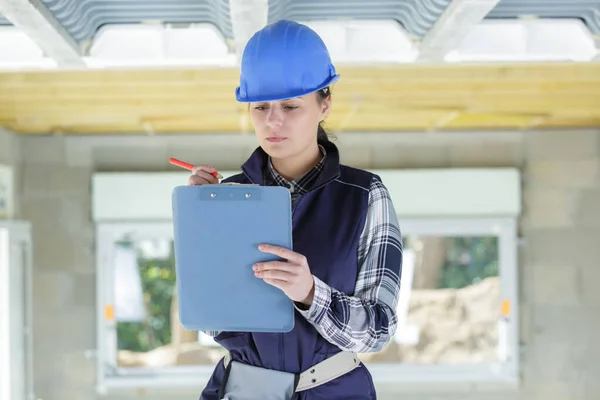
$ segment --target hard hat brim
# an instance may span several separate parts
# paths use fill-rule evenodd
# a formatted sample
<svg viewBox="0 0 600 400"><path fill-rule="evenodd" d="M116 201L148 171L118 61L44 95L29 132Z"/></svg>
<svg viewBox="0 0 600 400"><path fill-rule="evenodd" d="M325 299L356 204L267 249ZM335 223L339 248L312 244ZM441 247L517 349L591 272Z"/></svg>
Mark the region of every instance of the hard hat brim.
<svg viewBox="0 0 600 400"><path fill-rule="evenodd" d="M309 90L299 90L295 92L288 92L284 94L268 94L261 96L253 96L255 97L247 96L245 97L240 95L240 89L239 85L236 89L236 100L243 103L258 102L279 101L304 96L318 91L324 88L337 82L340 78L340 74L335 74L322 84L313 89Z"/></svg>

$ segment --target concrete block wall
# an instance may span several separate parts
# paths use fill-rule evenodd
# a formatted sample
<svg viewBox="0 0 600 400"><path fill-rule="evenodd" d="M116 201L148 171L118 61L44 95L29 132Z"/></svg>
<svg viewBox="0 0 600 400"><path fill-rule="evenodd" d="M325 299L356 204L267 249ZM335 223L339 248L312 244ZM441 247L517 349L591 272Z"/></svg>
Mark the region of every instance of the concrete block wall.
<svg viewBox="0 0 600 400"><path fill-rule="evenodd" d="M0 163L4 164L11 165L17 164L20 160L21 155L20 148L20 141L19 137L15 135L11 132L0 127Z"/></svg>
<svg viewBox="0 0 600 400"><path fill-rule="evenodd" d="M40 400L63 399L94 399L95 361L89 357L89 351L95 348L95 282L94 227L91 221L90 189L91 167L72 165L67 161L65 139L58 137L22 137L22 176L20 198L21 218L32 222L32 231L34 270L33 288L34 294L34 364L35 392Z"/></svg>
<svg viewBox="0 0 600 400"><path fill-rule="evenodd" d="M600 399L600 344L597 340L600 335L600 300L597 285L600 280L600 134L596 131L565 134L561 132L533 133L525 136L524 147L527 155L524 167L524 201L525 213L522 222L522 233L526 240L522 255L522 298L530 318L528 329L523 333L526 346L524 374L532 399Z"/></svg>
<svg viewBox="0 0 600 400"><path fill-rule="evenodd" d="M600 355L600 291L595 287L600 280L600 130L566 131L552 132L447 134L392 134L340 135L337 140L344 163L365 168L408 168L516 166L523 170L523 199L525 210L520 226L523 242L520 252L521 339L523 344L521 390L506 392L455 393L425 392L392 395L379 392L380 399L427 400L440 399L459 400L591 400L599 397ZM35 276L35 391L40 400L90 400L100 398L94 391L95 361L87 352L95 347L95 286L94 229L90 213L90 177L94 170L160 170L168 168L167 158L173 156L196 162L213 163L224 169L237 168L255 146L253 137L212 136L102 138L49 136L45 137L22 137L20 141L22 176L20 188L21 217L33 223ZM194 392L180 395L162 393L154 396L140 393L109 395L107 399L193 399L199 394Z"/></svg>

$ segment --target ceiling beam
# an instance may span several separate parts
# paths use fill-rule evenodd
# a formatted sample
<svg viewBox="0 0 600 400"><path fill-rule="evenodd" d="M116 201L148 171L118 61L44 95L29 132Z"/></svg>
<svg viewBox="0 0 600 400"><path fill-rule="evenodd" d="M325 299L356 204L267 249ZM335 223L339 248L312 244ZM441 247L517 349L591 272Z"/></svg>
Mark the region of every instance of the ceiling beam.
<svg viewBox="0 0 600 400"><path fill-rule="evenodd" d="M44 51L47 56L55 60L60 67L80 67L85 66L82 56L81 48L78 44L69 34L46 7L41 0L0 0L0 13L16 27L20 29Z"/></svg>
<svg viewBox="0 0 600 400"><path fill-rule="evenodd" d="M263 28L268 23L268 0L229 0L230 13L234 37L234 44L238 62L240 61L245 45L255 32Z"/></svg>
<svg viewBox="0 0 600 400"><path fill-rule="evenodd" d="M443 62L446 54L461 44L461 43L474 26L481 22L490 11L498 4L500 0L452 0L440 17L421 42L419 49L420 52L416 62Z"/></svg>

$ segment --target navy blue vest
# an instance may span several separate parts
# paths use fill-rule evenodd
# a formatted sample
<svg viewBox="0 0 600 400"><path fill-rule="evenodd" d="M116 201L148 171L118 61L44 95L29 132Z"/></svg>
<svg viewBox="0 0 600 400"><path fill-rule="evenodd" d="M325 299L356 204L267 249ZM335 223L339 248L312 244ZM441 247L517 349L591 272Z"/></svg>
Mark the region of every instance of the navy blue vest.
<svg viewBox="0 0 600 400"><path fill-rule="evenodd" d="M368 190L373 177L371 173L339 164L338 148L331 142L322 142L328 154L324 168L309 192L302 196L293 207L293 250L307 257L311 273L330 286L348 295L353 295L357 278L358 244L365 222L368 205ZM299 373L341 351L337 346L324 339L302 315L296 313L294 330L284 334L223 332L214 339L230 352L233 359L252 365L294 373ZM359 368L335 380L313 389L299 393L298 399L376 399L370 374L362 364ZM243 172L223 181L230 182L262 184L268 160L266 153L259 146L242 167ZM216 400L224 370L222 360L217 366L206 388L202 393L201 400Z"/></svg>

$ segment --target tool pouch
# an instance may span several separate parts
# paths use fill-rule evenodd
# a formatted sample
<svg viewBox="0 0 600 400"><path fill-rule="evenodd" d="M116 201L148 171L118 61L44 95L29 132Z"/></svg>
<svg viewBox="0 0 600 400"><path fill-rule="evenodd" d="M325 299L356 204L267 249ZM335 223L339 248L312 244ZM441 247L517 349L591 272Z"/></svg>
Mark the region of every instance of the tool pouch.
<svg viewBox="0 0 600 400"><path fill-rule="evenodd" d="M219 394L219 399L226 400L291 400L296 390L300 374L296 374L257 367L231 360L227 366L225 372Z"/></svg>

